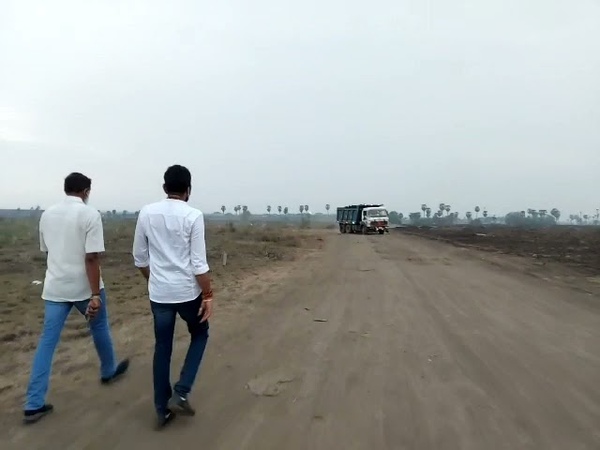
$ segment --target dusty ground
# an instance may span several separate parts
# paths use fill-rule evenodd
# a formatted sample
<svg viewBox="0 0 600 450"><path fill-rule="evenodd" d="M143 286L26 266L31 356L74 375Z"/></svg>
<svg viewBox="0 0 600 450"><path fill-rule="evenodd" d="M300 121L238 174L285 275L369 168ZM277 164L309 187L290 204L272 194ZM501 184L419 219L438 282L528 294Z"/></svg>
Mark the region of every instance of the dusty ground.
<svg viewBox="0 0 600 450"><path fill-rule="evenodd" d="M38 249L36 222L26 221L0 221L0 285L3 293L0 303L0 403L17 412L21 406L23 391L43 320L43 304L40 298L42 287L31 282L44 280L45 259ZM252 228L220 226L208 226L207 231L207 251L214 281L218 287L221 310L236 305L239 293L247 296L276 282L282 271L271 271L261 284L254 283L254 278L266 268L285 266L306 252L319 248L322 244L319 231L299 231L292 228L273 227L267 228L262 227ZM146 355L152 344L151 316L147 302L146 287L139 273L133 266L131 251L134 221L110 221L105 224L106 255L103 259L103 271L107 292L114 337L118 348L124 354L135 356ZM88 334L86 322L73 310L61 339L63 344L58 347L53 370L58 383L60 378L78 381L87 376L96 376L97 361ZM222 261L223 252L227 252L227 263L224 268Z"/></svg>
<svg viewBox="0 0 600 450"><path fill-rule="evenodd" d="M328 233L325 248L283 265L262 266L256 280L270 279L265 288L251 295L236 294L238 301L216 315L211 328L211 340L193 398L200 411L194 419L178 418L171 428L160 433L152 431L150 352L136 356L129 378L110 388L99 387L93 371L88 368L54 376L51 398L57 408L56 413L33 427L20 426L18 415L4 414L0 421L1 448L122 449L206 448L211 449L477 449L596 449L600 447L600 296L588 287L594 283L568 268L540 267L528 274L531 260L481 252L396 233L385 236L357 236ZM150 322L142 320L136 330L128 325L130 318L114 316L116 334L126 330L134 350ZM86 378L71 385L68 378L81 374ZM140 315L148 308L140 299ZM174 363L181 364L181 350Z"/></svg>
<svg viewBox="0 0 600 450"><path fill-rule="evenodd" d="M600 269L600 227L582 226L559 226L543 229L528 229L497 226L473 227L467 226L457 227L423 228L410 227L400 230L409 233L446 241L459 245L473 247L482 250L516 255L536 259L542 262L553 261L563 263L587 273L598 274Z"/></svg>

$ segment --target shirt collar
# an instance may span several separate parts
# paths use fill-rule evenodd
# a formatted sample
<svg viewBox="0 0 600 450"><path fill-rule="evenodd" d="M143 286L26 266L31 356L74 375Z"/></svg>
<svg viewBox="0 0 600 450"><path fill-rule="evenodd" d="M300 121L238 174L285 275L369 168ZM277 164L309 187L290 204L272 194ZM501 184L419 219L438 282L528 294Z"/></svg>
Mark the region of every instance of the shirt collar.
<svg viewBox="0 0 600 450"><path fill-rule="evenodd" d="M83 203L83 200L80 198L75 196L71 196L67 195L64 200L65 202L74 203Z"/></svg>

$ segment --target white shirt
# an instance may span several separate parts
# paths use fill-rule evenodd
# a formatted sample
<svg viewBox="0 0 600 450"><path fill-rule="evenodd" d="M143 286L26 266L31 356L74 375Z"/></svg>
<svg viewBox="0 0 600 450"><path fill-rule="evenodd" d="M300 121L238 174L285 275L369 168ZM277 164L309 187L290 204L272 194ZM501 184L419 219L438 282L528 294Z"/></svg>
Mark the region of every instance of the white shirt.
<svg viewBox="0 0 600 450"><path fill-rule="evenodd" d="M47 209L41 216L39 225L40 243L41 252L47 252L47 267L42 297L45 300L61 302L71 302L89 299L92 293L86 272L85 259L87 253L100 253L105 252L102 220L99 211L87 205L79 197L67 196L64 201ZM100 289L104 287L102 279L100 279Z"/></svg>
<svg viewBox="0 0 600 450"><path fill-rule="evenodd" d="M194 300L202 293L195 276L209 272L206 254L204 219L200 210L191 207L185 202L180 200L167 199L145 206L139 213L133 245L133 257L137 268L150 267L150 275L148 288L150 300L157 303L180 303Z"/></svg>

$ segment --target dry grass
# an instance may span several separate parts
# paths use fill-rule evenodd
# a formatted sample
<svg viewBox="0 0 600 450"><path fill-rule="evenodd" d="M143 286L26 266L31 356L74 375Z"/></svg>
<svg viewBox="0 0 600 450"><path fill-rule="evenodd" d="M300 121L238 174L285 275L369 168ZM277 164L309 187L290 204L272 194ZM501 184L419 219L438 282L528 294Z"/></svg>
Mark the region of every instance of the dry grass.
<svg viewBox="0 0 600 450"><path fill-rule="evenodd" d="M3 294L0 305L0 400L9 400L13 407L20 406L16 402L23 394L32 356L43 322L43 302L40 297L42 286L31 283L35 280L44 281L45 257L38 249L37 222L27 221L1 220L0 225L0 284ZM276 283L279 278L270 275L276 267L285 272L287 263L293 261L307 251L323 245L318 231L279 227L238 227L226 225L219 227L209 226L206 233L208 258L211 268L217 302L220 310L240 301L244 292L258 292L262 283ZM146 355L152 344L152 330L145 283L133 265L131 251L135 223L131 221L107 221L105 225L106 254L103 258L103 276L109 298L108 302L114 339L119 352L134 355ZM69 379L95 375L97 360L85 323L74 310L68 321L55 357L54 374L74 374ZM224 251L228 255L226 267L221 263Z"/></svg>

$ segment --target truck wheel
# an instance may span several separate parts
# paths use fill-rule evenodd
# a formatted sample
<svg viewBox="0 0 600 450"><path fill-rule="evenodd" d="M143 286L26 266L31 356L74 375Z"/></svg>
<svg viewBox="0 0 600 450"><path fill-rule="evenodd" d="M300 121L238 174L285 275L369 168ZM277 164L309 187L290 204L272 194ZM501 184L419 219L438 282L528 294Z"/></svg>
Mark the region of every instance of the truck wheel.
<svg viewBox="0 0 600 450"><path fill-rule="evenodd" d="M379 230L379 234L382 235L384 234L384 230Z"/></svg>
<svg viewBox="0 0 600 450"><path fill-rule="evenodd" d="M346 233L346 229L344 225L342 224L341 223L339 227L340 233L344 234Z"/></svg>
<svg viewBox="0 0 600 450"><path fill-rule="evenodd" d="M347 224L346 227L346 233L352 233L352 228L350 224Z"/></svg>
<svg viewBox="0 0 600 450"><path fill-rule="evenodd" d="M366 226L364 224L361 228L361 231L363 235L364 235L368 234L368 230Z"/></svg>

